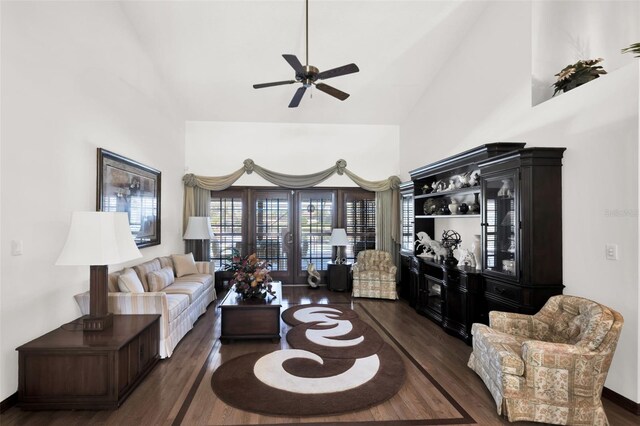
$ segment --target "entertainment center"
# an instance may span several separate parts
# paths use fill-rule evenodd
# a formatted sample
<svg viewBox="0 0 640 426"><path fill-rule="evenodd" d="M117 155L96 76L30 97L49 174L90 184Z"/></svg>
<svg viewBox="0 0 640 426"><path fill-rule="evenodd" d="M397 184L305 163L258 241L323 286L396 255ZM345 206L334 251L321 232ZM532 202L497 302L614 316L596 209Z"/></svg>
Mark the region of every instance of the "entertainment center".
<svg viewBox="0 0 640 426"><path fill-rule="evenodd" d="M402 294L417 311L438 323L448 332L470 343L471 339L471 325L475 322L488 323L488 311L495 310L532 314L538 311L550 296L562 294L562 185L561 170L564 148L525 148L525 143L508 143L486 144L411 171L411 181L402 185L402 227L401 268ZM478 259L465 265L442 261L439 243L444 225L455 230L458 226L481 236ZM417 233L426 233L434 242L435 252L420 251L415 242ZM462 235L468 249L473 235Z"/></svg>

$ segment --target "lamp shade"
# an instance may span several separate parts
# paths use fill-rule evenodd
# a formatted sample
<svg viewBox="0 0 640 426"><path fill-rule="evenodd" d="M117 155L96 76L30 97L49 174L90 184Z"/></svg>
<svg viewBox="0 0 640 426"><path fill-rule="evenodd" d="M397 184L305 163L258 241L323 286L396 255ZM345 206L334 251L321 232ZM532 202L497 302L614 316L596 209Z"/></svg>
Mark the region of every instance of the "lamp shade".
<svg viewBox="0 0 640 426"><path fill-rule="evenodd" d="M127 213L122 212L74 212L72 215L71 224L66 242L57 260L55 265L105 265L122 263L142 256L136 245L130 230Z"/></svg>
<svg viewBox="0 0 640 426"><path fill-rule="evenodd" d="M209 219L208 217L189 217L187 228L185 233L182 239L189 240L209 240L214 238L214 234L211 229Z"/></svg>
<svg viewBox="0 0 640 426"><path fill-rule="evenodd" d="M345 229L341 228L333 228L330 240L330 244L333 246L346 246L348 245L348 241L347 236Z"/></svg>

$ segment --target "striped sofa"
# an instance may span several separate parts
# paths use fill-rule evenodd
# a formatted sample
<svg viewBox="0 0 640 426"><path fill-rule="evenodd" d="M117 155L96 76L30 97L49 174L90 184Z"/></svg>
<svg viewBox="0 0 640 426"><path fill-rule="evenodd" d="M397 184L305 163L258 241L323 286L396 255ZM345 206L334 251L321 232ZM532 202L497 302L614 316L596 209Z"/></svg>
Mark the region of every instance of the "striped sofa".
<svg viewBox="0 0 640 426"><path fill-rule="evenodd" d="M170 284L164 287L157 284L159 273L174 272L174 265L171 255L154 259L132 267L144 287L144 293L121 292L119 288L118 279L122 274L128 272L129 268L109 274L109 289L108 300L109 312L116 314L161 314L159 352L161 358L170 357L179 342L193 327L197 319L206 312L208 305L216 299L213 269L209 262L195 262L198 273L194 273L178 277L169 277ZM83 315L87 315L89 311L89 291L74 296L76 301Z"/></svg>

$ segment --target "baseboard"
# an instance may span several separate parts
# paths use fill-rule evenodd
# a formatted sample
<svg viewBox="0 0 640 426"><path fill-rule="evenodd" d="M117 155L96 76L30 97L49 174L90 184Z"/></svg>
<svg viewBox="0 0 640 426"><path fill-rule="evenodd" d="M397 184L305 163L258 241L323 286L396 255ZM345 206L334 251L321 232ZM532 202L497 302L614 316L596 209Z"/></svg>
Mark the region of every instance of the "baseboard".
<svg viewBox="0 0 640 426"><path fill-rule="evenodd" d="M18 397L18 393L16 391L15 393L11 395L4 400L0 402L0 413L3 413L10 408L11 408L16 405Z"/></svg>
<svg viewBox="0 0 640 426"><path fill-rule="evenodd" d="M604 387L603 389L602 396L607 399L626 410L640 417L640 404L633 401L621 395L616 392Z"/></svg>

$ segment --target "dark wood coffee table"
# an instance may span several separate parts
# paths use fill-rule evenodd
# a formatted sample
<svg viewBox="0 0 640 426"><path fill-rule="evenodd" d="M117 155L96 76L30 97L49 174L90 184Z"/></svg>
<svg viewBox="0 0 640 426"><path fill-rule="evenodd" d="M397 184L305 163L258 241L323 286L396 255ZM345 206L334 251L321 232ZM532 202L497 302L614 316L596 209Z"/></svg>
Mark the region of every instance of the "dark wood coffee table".
<svg viewBox="0 0 640 426"><path fill-rule="evenodd" d="M282 295L281 282L272 282L273 288L277 296L268 295L264 300L254 299L243 300L231 287L219 307L221 311L221 332L220 341L224 343L238 339L270 339L276 343L280 338L280 302Z"/></svg>

